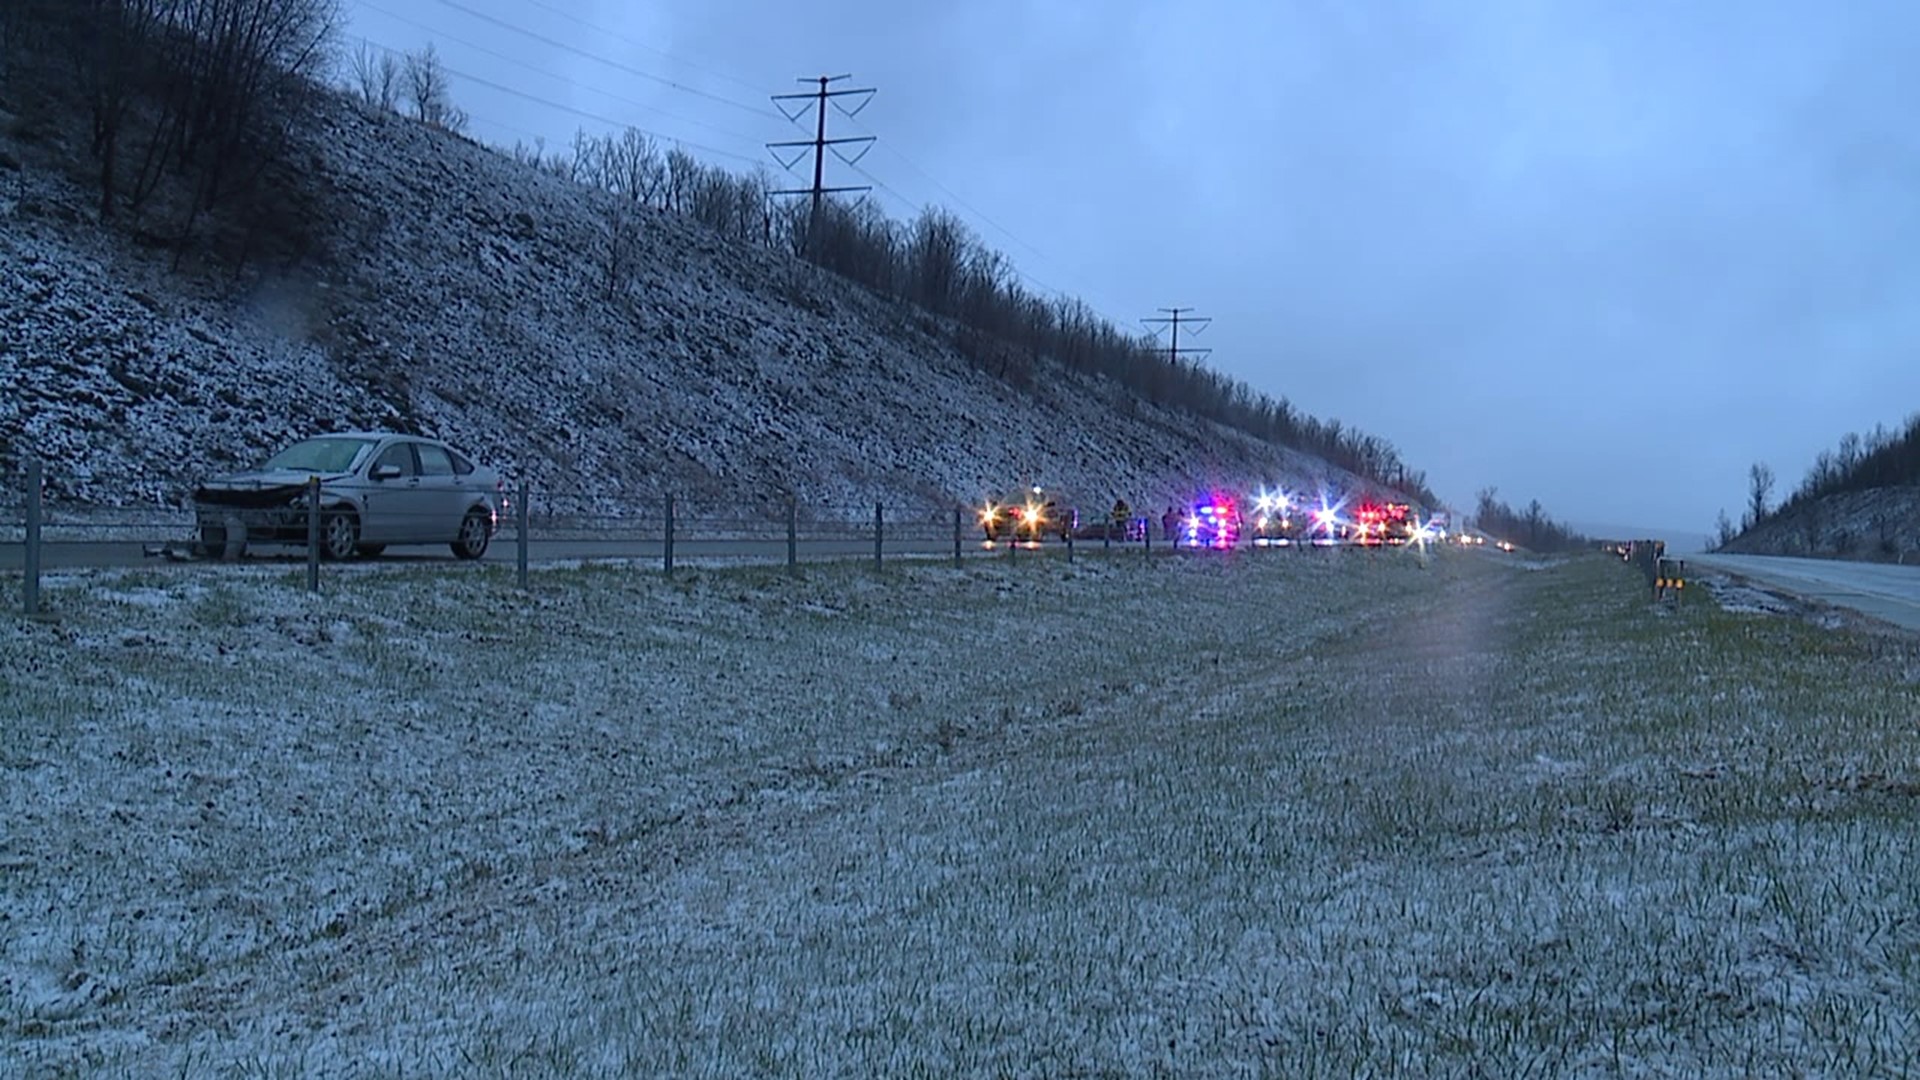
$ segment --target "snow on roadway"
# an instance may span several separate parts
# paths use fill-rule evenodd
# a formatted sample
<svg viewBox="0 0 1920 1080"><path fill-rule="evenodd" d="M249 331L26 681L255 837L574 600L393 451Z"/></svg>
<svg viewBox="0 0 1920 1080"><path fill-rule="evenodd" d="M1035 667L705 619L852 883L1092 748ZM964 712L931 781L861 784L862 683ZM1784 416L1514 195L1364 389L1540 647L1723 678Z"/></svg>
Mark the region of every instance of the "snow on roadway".
<svg viewBox="0 0 1920 1080"><path fill-rule="evenodd" d="M1461 553L1281 552L915 567L695 570L671 580L620 566L541 571L524 597L505 573L360 566L305 595L298 570L165 568L52 576L49 620L0 623L0 876L0 1071L12 1075L412 1075L1339 1074L1368 1070L1739 1075L1912 1069L1920 988L1920 875L1915 874L1916 660L1909 645L1700 606L1657 617L1629 570L1595 557L1531 570Z"/></svg>

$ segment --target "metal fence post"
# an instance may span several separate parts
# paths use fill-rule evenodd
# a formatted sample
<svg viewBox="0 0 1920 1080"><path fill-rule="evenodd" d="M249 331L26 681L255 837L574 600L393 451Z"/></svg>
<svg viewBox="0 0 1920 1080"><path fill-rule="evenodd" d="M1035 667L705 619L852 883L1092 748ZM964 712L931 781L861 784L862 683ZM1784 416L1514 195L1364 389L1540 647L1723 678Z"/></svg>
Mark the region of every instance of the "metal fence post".
<svg viewBox="0 0 1920 1080"><path fill-rule="evenodd" d="M874 562L877 570L882 564L883 544L883 507L880 502L876 502L874 520Z"/></svg>
<svg viewBox="0 0 1920 1080"><path fill-rule="evenodd" d="M22 597L24 613L29 616L37 615L40 607L41 535L43 467L40 461L32 460L27 465L27 478L23 593Z"/></svg>
<svg viewBox="0 0 1920 1080"><path fill-rule="evenodd" d="M319 570L321 534L320 480L318 476L310 476L306 486L306 494L308 514L307 543L307 590L316 593L319 589Z"/></svg>
<svg viewBox="0 0 1920 1080"><path fill-rule="evenodd" d="M666 498L666 516L664 532L663 565L663 572L670 575L674 568L675 510L675 497L669 493Z"/></svg>
<svg viewBox="0 0 1920 1080"><path fill-rule="evenodd" d="M956 567L960 566L962 562L962 511L960 507L956 506L953 512L953 554Z"/></svg>
<svg viewBox="0 0 1920 1080"><path fill-rule="evenodd" d="M519 493L519 504L517 510L517 576L519 588L523 591L528 590L529 580L528 566L529 560L530 501L530 484L523 481Z"/></svg>
<svg viewBox="0 0 1920 1080"><path fill-rule="evenodd" d="M797 550L797 498L790 498L787 509L786 529L787 533L787 565L792 570L797 570L798 565Z"/></svg>

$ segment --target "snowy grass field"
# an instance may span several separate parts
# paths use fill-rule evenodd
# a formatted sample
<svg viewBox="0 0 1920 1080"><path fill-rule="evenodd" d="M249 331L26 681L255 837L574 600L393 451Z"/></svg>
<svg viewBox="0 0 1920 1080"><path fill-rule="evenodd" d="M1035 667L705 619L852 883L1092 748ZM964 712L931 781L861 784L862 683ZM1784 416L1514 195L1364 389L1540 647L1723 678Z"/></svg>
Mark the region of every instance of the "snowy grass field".
<svg viewBox="0 0 1920 1080"><path fill-rule="evenodd" d="M309 596L296 569L158 568L49 578L49 619L0 622L0 1074L12 1076L790 1076L1907 1075L1920 1069L1920 653L1908 637L1714 605L1699 592L1676 614L1652 609L1631 569L1597 557L1525 563L1474 553L1271 553L1212 558L1037 559L945 566L696 569L677 576L597 566L537 571L530 595L490 568L354 567Z"/></svg>

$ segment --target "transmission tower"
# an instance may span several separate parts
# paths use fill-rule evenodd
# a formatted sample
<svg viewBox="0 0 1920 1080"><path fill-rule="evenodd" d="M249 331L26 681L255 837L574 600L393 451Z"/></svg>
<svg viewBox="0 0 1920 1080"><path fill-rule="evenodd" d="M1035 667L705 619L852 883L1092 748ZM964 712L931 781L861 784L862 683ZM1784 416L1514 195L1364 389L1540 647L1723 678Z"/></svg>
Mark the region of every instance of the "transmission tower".
<svg viewBox="0 0 1920 1080"><path fill-rule="evenodd" d="M1189 307L1163 307L1156 310L1168 313L1164 316L1142 319L1145 324L1171 327L1171 341L1167 350L1170 366L1176 366L1181 355L1192 354L1199 358L1212 353L1210 348L1183 348L1179 346L1180 329L1182 325L1196 326L1195 334L1202 332L1211 321L1212 317L1192 317L1185 314L1195 309ZM1156 337L1160 331L1154 330Z"/></svg>
<svg viewBox="0 0 1920 1080"><path fill-rule="evenodd" d="M829 148L851 143L866 144L859 153L849 159L834 148L835 155L851 166L863 157L874 141L874 136L826 138L826 110L832 99L859 95L865 98L850 110L833 101L833 105L849 117L857 115L871 99L876 89L829 89L829 84L850 78L850 75L822 76L812 78L802 77L801 82L818 82L817 90L804 93L772 95L772 100L789 121L797 122L810 106L816 113L816 135L810 140L771 142L766 145L783 167L789 170L805 156L804 152L794 154L792 160L783 159L780 151L809 147L813 149L814 164L813 181L811 188L781 190L770 193L777 195L811 195L808 243L810 249L816 236L823 196L832 193L871 191L871 185L824 187L824 156ZM811 104L790 112L785 102L804 101Z"/></svg>

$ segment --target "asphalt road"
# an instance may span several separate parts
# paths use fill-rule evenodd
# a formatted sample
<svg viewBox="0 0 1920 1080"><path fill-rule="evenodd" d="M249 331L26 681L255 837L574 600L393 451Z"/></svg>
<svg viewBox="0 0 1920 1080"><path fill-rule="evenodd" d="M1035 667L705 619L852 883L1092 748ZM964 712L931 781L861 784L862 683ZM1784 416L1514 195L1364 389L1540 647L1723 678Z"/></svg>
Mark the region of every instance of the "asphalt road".
<svg viewBox="0 0 1920 1080"><path fill-rule="evenodd" d="M1757 584L1839 607L1848 608L1908 629L1920 630L1920 567L1778 556L1695 554L1687 557L1688 566L1724 571L1750 580Z"/></svg>
<svg viewBox="0 0 1920 1080"><path fill-rule="evenodd" d="M41 544L41 570L120 567L167 563L166 559L147 554L147 543L122 541L62 541ZM529 563L584 559L631 559L661 561L664 554L661 540L535 540L528 541ZM764 563L783 563L787 558L787 543L783 539L677 539L674 546L676 560L722 559ZM796 541L796 558L806 561L873 557L874 547L871 537L801 538ZM951 536L939 539L904 538L883 540L882 557L952 557L954 546ZM445 545L392 546L376 562L458 563ZM248 564L303 563L306 557L303 546L254 544L242 561ZM497 537L481 561L496 564L514 564L518 558L517 546L511 536ZM1008 556L1006 544L987 547L975 534L962 540L961 551L965 557ZM0 573L24 568L25 548L20 542L0 544ZM1101 541L1077 541L1077 551L1101 551ZM1064 544L1049 542L1039 546L1039 552L1064 554ZM1036 550L1033 544L1022 544L1015 558ZM1155 552L1164 546L1156 540Z"/></svg>

